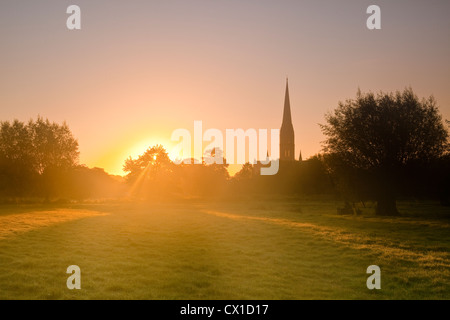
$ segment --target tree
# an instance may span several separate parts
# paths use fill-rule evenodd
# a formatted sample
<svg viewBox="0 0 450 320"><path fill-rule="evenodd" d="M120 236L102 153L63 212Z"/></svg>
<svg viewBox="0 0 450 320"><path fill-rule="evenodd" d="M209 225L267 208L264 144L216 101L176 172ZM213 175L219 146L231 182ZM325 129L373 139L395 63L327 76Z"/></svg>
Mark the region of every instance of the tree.
<svg viewBox="0 0 450 320"><path fill-rule="evenodd" d="M57 181L56 176L60 177L60 171L72 168L78 163L79 152L78 151L78 142L73 136L67 124L60 125L38 117L36 121L30 120L27 124L17 120L0 122L0 174L2 178L4 193L9 195L20 196L31 195L34 186L35 194L44 192L47 197L52 190L59 189L56 187Z"/></svg>
<svg viewBox="0 0 450 320"><path fill-rule="evenodd" d="M38 116L36 121L30 120L28 123L28 129L30 133L32 142L32 147L33 167L35 172L41 176L41 191L47 200L52 196L60 196L64 185L64 179L68 176L70 171L78 164L79 157L78 142L73 136L68 126L65 122L61 125Z"/></svg>
<svg viewBox="0 0 450 320"><path fill-rule="evenodd" d="M204 152L201 162L199 160L191 158L189 163L182 163L176 166L174 172L176 177L175 181L178 189L177 191L181 196L191 198L210 198L222 195L228 186L229 174L227 169L228 165L225 158L223 156L223 151L219 148L213 148Z"/></svg>
<svg viewBox="0 0 450 320"><path fill-rule="evenodd" d="M168 155L168 154L162 145L156 145L148 149L136 159L128 158L125 162L123 170L128 173L126 177L127 181L131 186L131 195L141 195L146 197L150 197L157 194L158 196L169 193L173 190L173 164Z"/></svg>
<svg viewBox="0 0 450 320"><path fill-rule="evenodd" d="M297 182L301 192L305 194L327 194L332 193L333 187L325 164L324 155L320 154L317 154L301 162L299 166Z"/></svg>
<svg viewBox="0 0 450 320"><path fill-rule="evenodd" d="M241 170L237 172L234 176L234 179L240 181L244 180L248 180L252 178L254 174L254 170L253 165L248 162L242 166Z"/></svg>
<svg viewBox="0 0 450 320"><path fill-rule="evenodd" d="M133 182L145 171L152 171L147 174L151 175L157 170L171 165L171 161L166 151L162 145L157 145L147 149L142 155L140 155L137 159L133 159L130 157L126 159L123 170L128 173L127 178Z"/></svg>
<svg viewBox="0 0 450 320"><path fill-rule="evenodd" d="M23 123L15 119L13 122L0 122L0 185L1 193L8 196L24 196L32 191L34 184L35 186L36 173L33 169L34 165L32 137L28 127Z"/></svg>
<svg viewBox="0 0 450 320"><path fill-rule="evenodd" d="M32 140L32 151L34 162L34 167L37 172L43 174L48 168L70 168L77 165L79 157L78 144L77 140L74 138L68 126L65 122L61 125L54 122L52 123L47 119L44 120L42 117L38 117L36 121L30 120L28 126Z"/></svg>
<svg viewBox="0 0 450 320"><path fill-rule="evenodd" d="M396 193L402 170L411 164L425 164L443 155L447 147L448 133L444 126L433 96L427 99L419 100L410 87L401 92L391 93L380 92L377 96L372 93L362 94L359 90L355 100L349 100L339 103L338 107L333 112L326 115L326 124L321 126L322 131L327 137L324 148L325 153L336 155L341 162L358 171L363 172L369 177L367 183L371 185L375 191L373 196L377 202L377 208L376 213L380 215L393 215L398 214L396 203Z"/></svg>
<svg viewBox="0 0 450 320"><path fill-rule="evenodd" d="M448 143L447 144L447 153L449 156L450 152L450 142ZM447 124L447 125L449 128L450 130L450 120L445 120Z"/></svg>

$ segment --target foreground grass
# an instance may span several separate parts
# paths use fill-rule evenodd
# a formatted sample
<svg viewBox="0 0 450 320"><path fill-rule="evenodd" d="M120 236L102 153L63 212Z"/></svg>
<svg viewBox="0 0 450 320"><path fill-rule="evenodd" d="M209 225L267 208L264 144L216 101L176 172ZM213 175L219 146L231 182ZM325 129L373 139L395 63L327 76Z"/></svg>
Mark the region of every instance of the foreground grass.
<svg viewBox="0 0 450 320"><path fill-rule="evenodd" d="M8 206L0 207L0 299L450 299L450 211L431 203L400 203L401 217L381 218L372 215L368 208L361 216L337 216L336 209L338 203L328 200L284 200L267 201L215 202L206 203L83 205L56 207ZM373 264L381 266L382 290L368 290L366 286L366 268ZM66 267L74 264L81 267L82 290L69 290L66 286Z"/></svg>

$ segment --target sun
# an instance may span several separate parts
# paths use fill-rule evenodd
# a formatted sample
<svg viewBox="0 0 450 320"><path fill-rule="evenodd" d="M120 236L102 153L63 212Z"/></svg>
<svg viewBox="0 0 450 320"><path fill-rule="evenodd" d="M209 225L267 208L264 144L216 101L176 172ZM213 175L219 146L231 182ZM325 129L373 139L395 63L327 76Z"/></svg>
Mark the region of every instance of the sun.
<svg viewBox="0 0 450 320"><path fill-rule="evenodd" d="M174 145L172 141L166 139L154 138L146 138L136 143L130 148L128 152L128 156L130 156L134 159L138 158L141 155L148 149L156 145L162 145L168 154L169 157L172 161L180 157L180 153L178 149ZM152 160L156 160L157 156L155 155Z"/></svg>

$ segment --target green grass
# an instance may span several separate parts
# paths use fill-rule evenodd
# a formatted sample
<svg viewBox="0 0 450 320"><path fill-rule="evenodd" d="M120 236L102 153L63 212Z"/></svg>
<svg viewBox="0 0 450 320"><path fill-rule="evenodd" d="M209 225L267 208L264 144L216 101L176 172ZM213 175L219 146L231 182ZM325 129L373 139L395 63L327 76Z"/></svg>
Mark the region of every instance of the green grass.
<svg viewBox="0 0 450 320"><path fill-rule="evenodd" d="M0 206L0 299L450 299L450 210L429 202L400 202L399 207L402 217L374 217L371 208L365 208L360 216L339 216L335 208L342 204L326 199L280 200L162 204L140 203L68 205L62 207L26 206ZM366 288L367 267L374 264L381 267L381 290L370 290ZM74 264L81 268L81 290L70 290L66 288L67 267Z"/></svg>

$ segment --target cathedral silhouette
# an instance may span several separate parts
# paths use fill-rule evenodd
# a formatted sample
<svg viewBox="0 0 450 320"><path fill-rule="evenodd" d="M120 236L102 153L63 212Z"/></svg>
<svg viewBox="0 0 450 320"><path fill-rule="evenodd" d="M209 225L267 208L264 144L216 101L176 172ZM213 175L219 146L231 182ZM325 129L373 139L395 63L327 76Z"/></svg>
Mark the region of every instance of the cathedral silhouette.
<svg viewBox="0 0 450 320"><path fill-rule="evenodd" d="M286 84L284 105L283 112L282 122L280 130L279 149L279 159L274 159L271 161L279 161L281 170L293 173L292 172L292 169L298 168L303 162L301 152L301 150L299 155L298 162L295 158L295 138L294 129L292 121L289 91L288 79L286 77ZM258 159L253 162L253 167L254 173L259 174L261 167L267 167L267 164L262 164ZM266 163L269 161L269 154L267 151Z"/></svg>
<svg viewBox="0 0 450 320"><path fill-rule="evenodd" d="M282 124L280 130L280 161L295 161L295 141L294 130L292 122L290 103L289 94L288 79L286 79L286 86L284 106L283 113Z"/></svg>
<svg viewBox="0 0 450 320"><path fill-rule="evenodd" d="M294 128L292 122L290 102L289 93L288 79L286 79L286 85L284 105L282 123L280 130L280 161L285 162L295 162L295 141ZM302 160L301 151L298 159L301 163Z"/></svg>

